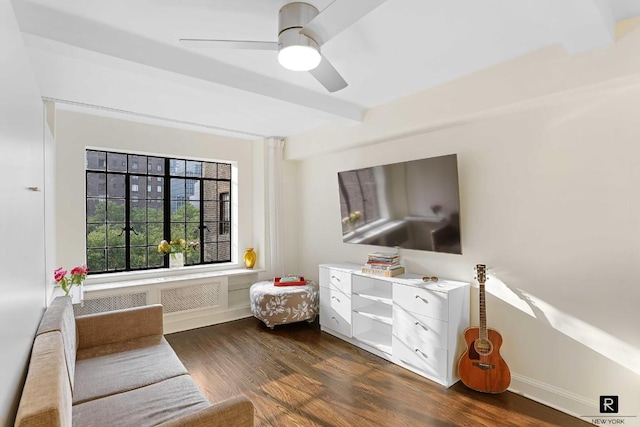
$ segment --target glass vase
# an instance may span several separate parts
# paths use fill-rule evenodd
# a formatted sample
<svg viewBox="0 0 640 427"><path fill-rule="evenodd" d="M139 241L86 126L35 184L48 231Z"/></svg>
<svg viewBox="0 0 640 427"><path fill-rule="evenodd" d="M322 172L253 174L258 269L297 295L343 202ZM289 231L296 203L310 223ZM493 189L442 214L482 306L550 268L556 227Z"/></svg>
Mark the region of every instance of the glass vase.
<svg viewBox="0 0 640 427"><path fill-rule="evenodd" d="M169 255L169 268L173 269L178 268L182 268L184 265L184 254L182 253L172 253L170 254Z"/></svg>

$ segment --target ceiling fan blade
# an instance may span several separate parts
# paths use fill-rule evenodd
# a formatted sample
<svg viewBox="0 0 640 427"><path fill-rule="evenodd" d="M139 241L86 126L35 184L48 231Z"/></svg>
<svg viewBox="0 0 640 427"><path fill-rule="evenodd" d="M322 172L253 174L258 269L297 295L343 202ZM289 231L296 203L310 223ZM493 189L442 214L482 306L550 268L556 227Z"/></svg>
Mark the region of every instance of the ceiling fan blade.
<svg viewBox="0 0 640 427"><path fill-rule="evenodd" d="M278 42L260 41L225 40L205 39L180 39L181 44L191 47L198 48L232 49L259 50L278 50Z"/></svg>
<svg viewBox="0 0 640 427"><path fill-rule="evenodd" d="M300 32L310 38L322 45L385 2L387 0L335 0L306 25L303 28Z"/></svg>
<svg viewBox="0 0 640 427"><path fill-rule="evenodd" d="M335 92L344 88L348 85L347 83L326 58L322 56L320 64L316 68L309 71L310 74L330 92Z"/></svg>

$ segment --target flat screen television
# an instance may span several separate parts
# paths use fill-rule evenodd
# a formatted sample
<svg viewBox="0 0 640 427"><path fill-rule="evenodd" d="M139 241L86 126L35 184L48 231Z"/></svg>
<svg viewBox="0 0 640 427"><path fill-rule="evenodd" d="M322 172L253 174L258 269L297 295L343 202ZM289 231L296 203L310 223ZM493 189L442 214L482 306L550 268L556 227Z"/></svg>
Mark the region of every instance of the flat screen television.
<svg viewBox="0 0 640 427"><path fill-rule="evenodd" d="M338 172L338 176L343 242L350 243L372 245L420 250L461 254L459 185L456 154L442 156L376 166L361 169Z"/></svg>

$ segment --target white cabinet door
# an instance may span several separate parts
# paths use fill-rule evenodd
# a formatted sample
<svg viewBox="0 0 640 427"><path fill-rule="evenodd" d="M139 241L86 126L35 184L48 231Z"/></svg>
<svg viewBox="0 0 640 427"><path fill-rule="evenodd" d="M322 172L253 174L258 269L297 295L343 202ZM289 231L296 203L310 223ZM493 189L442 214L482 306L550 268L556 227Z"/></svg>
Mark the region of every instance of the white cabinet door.
<svg viewBox="0 0 640 427"><path fill-rule="evenodd" d="M409 312L396 304L393 309L393 321L394 335L403 342L412 347L423 349L426 348L436 348L447 349L447 339L448 323L441 320L416 314Z"/></svg>
<svg viewBox="0 0 640 427"><path fill-rule="evenodd" d="M320 306L333 309L339 316L345 320L350 319L352 310L351 303L351 298L334 288L330 288L320 287Z"/></svg>
<svg viewBox="0 0 640 427"><path fill-rule="evenodd" d="M352 290L351 283L351 273L345 271L328 268L320 267L320 286L329 287L333 287L339 290L345 294L350 295Z"/></svg>
<svg viewBox="0 0 640 427"><path fill-rule="evenodd" d="M327 328L339 333L345 336L350 338L352 335L352 331L351 318L345 318L334 310L333 308L325 306L320 306L320 323L323 328Z"/></svg>
<svg viewBox="0 0 640 427"><path fill-rule="evenodd" d="M448 298L447 293L435 291L428 289L396 283L394 283L393 294L394 303L401 306L407 311L447 321L449 316L448 309Z"/></svg>
<svg viewBox="0 0 640 427"><path fill-rule="evenodd" d="M392 353L394 358L404 364L420 372L424 375L433 379L442 384L446 384L447 372L447 366L448 352L440 348L431 348L427 346L421 348L417 346L413 346L401 340L394 334L392 344Z"/></svg>

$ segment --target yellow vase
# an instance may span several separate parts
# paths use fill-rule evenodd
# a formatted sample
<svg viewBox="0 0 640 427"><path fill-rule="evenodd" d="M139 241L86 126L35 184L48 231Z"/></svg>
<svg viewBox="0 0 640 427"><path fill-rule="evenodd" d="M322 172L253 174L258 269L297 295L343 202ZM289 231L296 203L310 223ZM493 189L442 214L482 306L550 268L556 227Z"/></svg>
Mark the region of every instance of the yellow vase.
<svg viewBox="0 0 640 427"><path fill-rule="evenodd" d="M246 268L250 269L253 268L256 262L257 258L257 256L253 249L254 248L247 248L243 256L243 260Z"/></svg>

